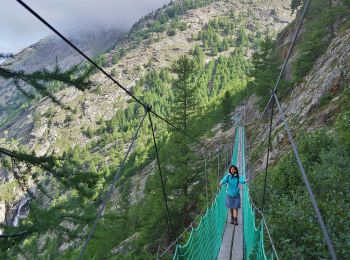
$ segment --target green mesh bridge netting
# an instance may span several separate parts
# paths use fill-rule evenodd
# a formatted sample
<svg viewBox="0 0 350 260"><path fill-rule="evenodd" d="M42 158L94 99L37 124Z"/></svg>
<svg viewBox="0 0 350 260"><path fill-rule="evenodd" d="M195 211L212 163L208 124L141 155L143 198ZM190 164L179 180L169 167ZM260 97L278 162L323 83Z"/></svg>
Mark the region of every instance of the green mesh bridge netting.
<svg viewBox="0 0 350 260"><path fill-rule="evenodd" d="M183 245L177 244L173 258L174 259L216 259L219 252L225 227L226 220L228 212L225 206L225 188L221 188L211 206L207 209L205 214L200 218L200 222L196 228L192 227L190 235L186 243ZM264 226L262 222L256 227L255 222L255 214L249 195L249 189L248 185L244 185L243 192L243 203L244 251L245 259L268 259L265 252L264 243ZM242 166L241 173L245 178L245 163L244 134L244 127L237 127L231 163L237 164L237 158L242 158ZM237 151L239 150L239 142L241 142L241 151ZM274 255L272 253L269 259L274 259ZM242 157L237 155L241 152ZM241 130L241 136L239 133Z"/></svg>

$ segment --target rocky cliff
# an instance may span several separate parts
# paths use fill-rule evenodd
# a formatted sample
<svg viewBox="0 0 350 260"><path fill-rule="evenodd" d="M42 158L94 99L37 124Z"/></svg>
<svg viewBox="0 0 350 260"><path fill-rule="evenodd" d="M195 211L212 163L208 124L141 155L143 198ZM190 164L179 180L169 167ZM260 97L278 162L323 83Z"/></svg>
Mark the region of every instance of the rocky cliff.
<svg viewBox="0 0 350 260"><path fill-rule="evenodd" d="M346 14L335 21L332 27L332 32L323 36L325 38L332 38L323 55L318 58L312 68L302 80L293 87L291 92L280 100L283 111L288 121L295 139L300 130L311 132L325 126L333 126L337 117L343 110L341 106L343 97L341 94L349 85L350 74L350 30L347 21L349 14ZM268 125L266 120L259 120L260 115L257 111L257 99L254 95L246 102L247 106L249 126L248 126L250 137L255 142L250 144L252 149L260 155L251 163L255 165L254 170L256 174L264 170L266 165L266 149L262 150L266 146L266 142L268 135ZM272 165L286 153L290 148L288 138L281 119L279 113L276 111L273 120L273 130L272 151L270 154L269 160ZM286 29L278 38L278 51L283 60L287 54L287 50L292 40L295 30L295 25ZM284 75L284 80L291 80L292 75L293 63L301 55L297 45L293 52ZM297 42L302 42L304 36L307 32L304 24Z"/></svg>

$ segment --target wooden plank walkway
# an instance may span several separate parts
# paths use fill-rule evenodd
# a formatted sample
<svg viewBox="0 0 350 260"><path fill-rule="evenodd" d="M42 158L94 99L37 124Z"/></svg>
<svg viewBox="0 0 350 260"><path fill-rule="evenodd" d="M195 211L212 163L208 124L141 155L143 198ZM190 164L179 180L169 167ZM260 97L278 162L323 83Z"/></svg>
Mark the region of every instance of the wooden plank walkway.
<svg viewBox="0 0 350 260"><path fill-rule="evenodd" d="M243 228L242 207L238 213L238 225L236 226L230 223L231 217L229 211L227 217L225 230L223 238L218 257L219 260L243 260ZM242 129L243 128L239 127L239 140L238 151L237 166L240 172L241 167L242 157L241 159L242 153ZM242 191L241 194L241 206L243 206L242 199ZM242 187L239 188L242 189Z"/></svg>

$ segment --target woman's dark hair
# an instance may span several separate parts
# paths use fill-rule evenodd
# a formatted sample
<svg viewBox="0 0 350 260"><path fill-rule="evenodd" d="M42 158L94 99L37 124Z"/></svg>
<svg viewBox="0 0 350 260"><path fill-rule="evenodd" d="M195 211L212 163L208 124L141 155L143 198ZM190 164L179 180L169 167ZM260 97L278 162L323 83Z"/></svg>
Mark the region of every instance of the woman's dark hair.
<svg viewBox="0 0 350 260"><path fill-rule="evenodd" d="M229 168L229 172L231 175L231 170L233 167L236 171L238 177L239 174L237 166L232 164Z"/></svg>

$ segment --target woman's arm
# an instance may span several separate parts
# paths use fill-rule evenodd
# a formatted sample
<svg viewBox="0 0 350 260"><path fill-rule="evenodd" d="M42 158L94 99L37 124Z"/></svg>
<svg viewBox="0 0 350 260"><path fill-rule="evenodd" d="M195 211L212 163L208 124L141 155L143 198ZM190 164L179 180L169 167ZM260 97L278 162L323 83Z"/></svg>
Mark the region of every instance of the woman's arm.
<svg viewBox="0 0 350 260"><path fill-rule="evenodd" d="M240 176L239 178L239 182L242 184L244 184L248 182L247 180Z"/></svg>
<svg viewBox="0 0 350 260"><path fill-rule="evenodd" d="M226 183L227 183L227 181L228 175L226 174L221 180L219 184L220 186Z"/></svg>

